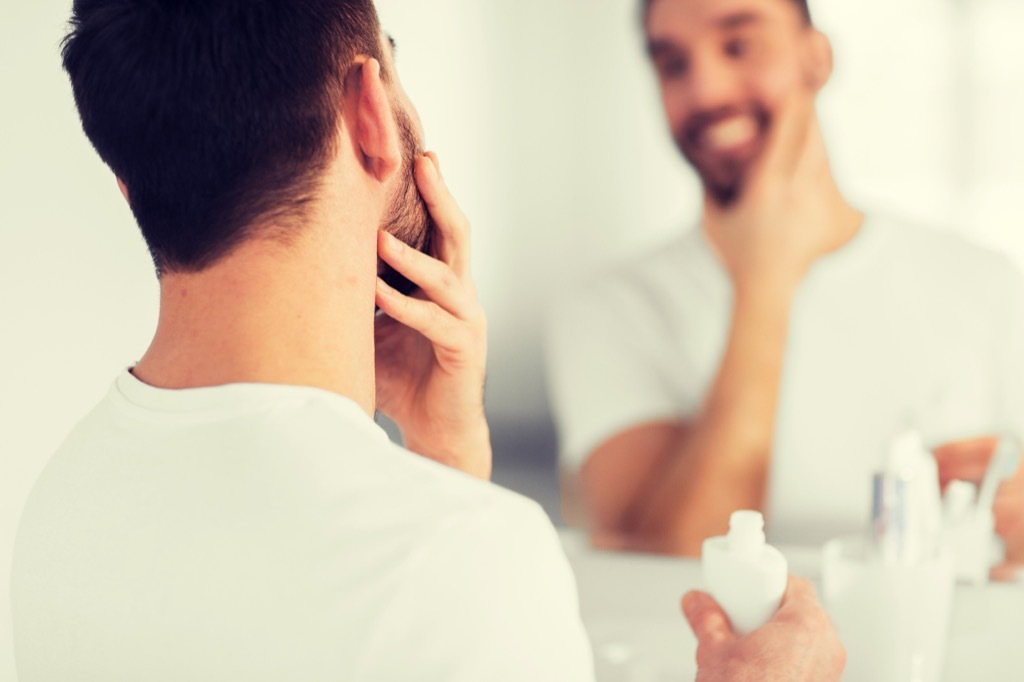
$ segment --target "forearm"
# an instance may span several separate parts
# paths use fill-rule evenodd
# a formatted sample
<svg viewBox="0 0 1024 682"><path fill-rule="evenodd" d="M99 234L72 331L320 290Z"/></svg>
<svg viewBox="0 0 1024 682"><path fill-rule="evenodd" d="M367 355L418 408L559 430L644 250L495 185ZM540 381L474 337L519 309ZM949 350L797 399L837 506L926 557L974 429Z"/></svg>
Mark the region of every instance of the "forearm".
<svg viewBox="0 0 1024 682"><path fill-rule="evenodd" d="M654 546L663 545L667 550L689 554L699 553L702 539L725 531L732 510L763 507L793 289L782 285L764 286L737 289L729 341L716 377L700 413L668 449L658 470L652 472L645 490L636 499L626 520L630 534L648 539Z"/></svg>
<svg viewBox="0 0 1024 682"><path fill-rule="evenodd" d="M470 424L462 424L452 428L429 429L428 433L403 431L405 446L411 451L484 480L490 480L492 464L492 450L489 426L481 410L481 415Z"/></svg>

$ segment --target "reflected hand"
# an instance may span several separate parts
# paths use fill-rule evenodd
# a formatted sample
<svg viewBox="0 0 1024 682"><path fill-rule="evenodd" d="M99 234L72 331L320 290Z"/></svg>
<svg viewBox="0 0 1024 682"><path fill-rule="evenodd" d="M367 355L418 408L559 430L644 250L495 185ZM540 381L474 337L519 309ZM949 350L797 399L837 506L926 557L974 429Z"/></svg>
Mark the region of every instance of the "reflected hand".
<svg viewBox="0 0 1024 682"><path fill-rule="evenodd" d="M418 286L421 291L406 297L378 279L376 303L383 313L375 325L377 408L399 426L409 450L487 480L491 470L491 451L489 430L484 413L483 396L486 359L486 320L469 272L469 224L439 176L436 158L430 155L416 159L415 174L417 185L437 227L434 239L434 257L423 254L381 230L378 236L378 256Z"/></svg>
<svg viewBox="0 0 1024 682"><path fill-rule="evenodd" d="M767 624L743 637L736 637L726 615L710 595L700 592L691 592L684 596L682 604L684 613L698 639L696 682L733 682L746 680L764 682L827 682L839 680L846 662L845 651L829 618L817 600L814 589L808 581L791 576L780 608Z"/></svg>
<svg viewBox="0 0 1024 682"><path fill-rule="evenodd" d="M767 137L764 150L751 166L741 195L735 204L723 207L708 201L705 207L705 226L736 287L762 287L766 281L772 284L779 282L785 289L795 287L815 260L834 246L836 228L835 217L828 210L828 195L822 181L829 177L827 155L815 116L814 93L797 89L781 106Z"/></svg>
<svg viewBox="0 0 1024 682"><path fill-rule="evenodd" d="M1003 482L998 489L993 507L995 529L1006 545L1006 563L994 568L991 575L995 579L1014 579L1016 571L1024 566L1024 462L1014 475ZM940 482L943 491L952 480L963 480L980 485L999 441L999 437L979 437L949 443L936 447L933 451L938 467Z"/></svg>

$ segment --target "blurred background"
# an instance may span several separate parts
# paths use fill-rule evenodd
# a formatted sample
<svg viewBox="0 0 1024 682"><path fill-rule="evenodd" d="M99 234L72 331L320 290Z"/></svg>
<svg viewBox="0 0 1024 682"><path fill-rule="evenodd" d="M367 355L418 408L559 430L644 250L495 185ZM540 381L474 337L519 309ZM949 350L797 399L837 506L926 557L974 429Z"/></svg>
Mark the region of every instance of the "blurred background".
<svg viewBox="0 0 1024 682"><path fill-rule="evenodd" d="M556 291L583 274L656 244L693 225L699 210L699 191L665 132L654 84L644 57L635 0L377 0L385 27L398 41L398 71L423 120L429 147L438 151L448 183L474 224L474 270L490 323L490 375L486 394L495 447L495 481L537 498L559 523L555 435L545 394L541 340L545 304ZM12 680L8 586L10 557L19 510L43 464L75 422L101 397L116 374L139 357L148 343L157 316L157 287L145 248L112 178L82 135L57 52L71 0L38 0L0 5L0 584L0 682ZM836 72L819 103L836 175L861 208L893 212L997 248L1024 265L1024 2L1009 0L810 0L816 23L834 40Z"/></svg>

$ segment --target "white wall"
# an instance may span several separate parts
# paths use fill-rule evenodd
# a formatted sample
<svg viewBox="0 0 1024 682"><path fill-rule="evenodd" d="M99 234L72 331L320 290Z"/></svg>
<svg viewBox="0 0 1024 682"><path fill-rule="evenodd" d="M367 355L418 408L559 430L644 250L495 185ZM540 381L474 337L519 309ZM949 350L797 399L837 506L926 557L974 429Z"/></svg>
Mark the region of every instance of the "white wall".
<svg viewBox="0 0 1024 682"><path fill-rule="evenodd" d="M102 395L114 375L143 351L156 314L156 289L143 245L115 185L81 133L56 51L70 2L57 0L0 4L0 230L0 587L0 680L12 680L8 586L10 554L18 512L38 471L79 415Z"/></svg>
<svg viewBox="0 0 1024 682"><path fill-rule="evenodd" d="M595 265L666 238L696 215L696 186L669 145L639 44L632 0L379 0L385 24L399 42L399 70L426 124L429 145L440 152L446 176L475 225L475 268L492 329L489 407L494 422L541 428L548 422L539 359L539 314L549 293ZM0 494L0 682L14 679L9 642L8 564L18 512L39 469L77 418L102 394L115 374L143 352L156 317L157 292L144 248L111 178L80 132L56 52L70 0L0 3ZM1024 5L1017 0L978 0L957 15L953 0L818 0L814 5L818 22L835 40L837 73L821 105L837 171L845 187L866 206L882 205L955 229L1002 248L1024 264L1024 166L1024 44Z"/></svg>

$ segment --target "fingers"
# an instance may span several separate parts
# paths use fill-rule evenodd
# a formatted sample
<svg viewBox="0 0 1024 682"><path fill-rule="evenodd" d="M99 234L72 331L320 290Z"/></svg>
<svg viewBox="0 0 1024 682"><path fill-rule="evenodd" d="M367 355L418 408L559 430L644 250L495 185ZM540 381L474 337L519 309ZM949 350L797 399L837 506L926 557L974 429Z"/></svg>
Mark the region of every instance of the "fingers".
<svg viewBox="0 0 1024 682"><path fill-rule="evenodd" d="M813 584L805 579L790 575L788 578L787 588L779 611L797 611L812 608L818 609L820 607Z"/></svg>
<svg viewBox="0 0 1024 682"><path fill-rule="evenodd" d="M994 528L997 534L1005 541L1008 555L1012 554L1015 558L1024 556L1024 497L1015 491L1005 491L1001 489L993 504Z"/></svg>
<svg viewBox="0 0 1024 682"><path fill-rule="evenodd" d="M810 581L790 575L788 581L787 588L778 611L772 619L777 622L783 622L796 625L806 632L811 633L832 631L832 623L817 597L815 589Z"/></svg>
<svg viewBox="0 0 1024 682"><path fill-rule="evenodd" d="M435 224L433 247L434 257L421 253L383 231L378 234L378 254L381 259L418 286L427 299L402 295L378 278L375 304L389 317L424 336L434 347L435 356L444 370L454 370L466 363L472 364L486 354L486 320L469 273L469 255L468 222L441 179L436 155L429 153L416 158L414 172L417 186Z"/></svg>
<svg viewBox="0 0 1024 682"><path fill-rule="evenodd" d="M467 276L469 269L469 223L442 180L436 155L431 152L416 159L415 174L418 189L433 219L437 229L435 244L436 254L439 259L450 266L460 278Z"/></svg>
<svg viewBox="0 0 1024 682"><path fill-rule="evenodd" d="M710 595L697 591L692 591L683 596L682 603L682 609L685 616L698 640L700 647L712 649L735 640L736 636L725 613Z"/></svg>
<svg viewBox="0 0 1024 682"><path fill-rule="evenodd" d="M771 177L792 177L804 156L814 115L814 97L812 93L801 88L796 88L787 98L779 109L768 136L765 155L762 164L764 173Z"/></svg>
<svg viewBox="0 0 1024 682"><path fill-rule="evenodd" d="M697 662L700 670L708 673L715 671L714 679L759 680L775 679L798 680L839 680L845 665L846 655L835 629L817 600L812 585L806 580L790 577L782 606L770 623L742 638L736 638L724 613L709 595L692 591L683 597L683 610L698 639Z"/></svg>
<svg viewBox="0 0 1024 682"><path fill-rule="evenodd" d="M433 164L439 175L441 172L440 162L436 153L432 151L427 151L423 153Z"/></svg>
<svg viewBox="0 0 1024 682"><path fill-rule="evenodd" d="M818 672L806 679L839 679L846 662L846 653L831 619L819 601L812 583L805 579L790 575L785 595L778 611L772 620L777 623L789 625L799 649L805 651L815 651L818 662Z"/></svg>
<svg viewBox="0 0 1024 682"><path fill-rule="evenodd" d="M997 582L1018 582L1024 580L1024 564L1008 561L991 568L990 573L990 580Z"/></svg>
<svg viewBox="0 0 1024 682"><path fill-rule="evenodd" d="M982 480L992 456L1000 440L995 437L981 437L972 439L953 442L941 445L933 449L939 472L940 482L944 486L953 480L959 480L977 482Z"/></svg>
<svg viewBox="0 0 1024 682"><path fill-rule="evenodd" d="M980 437L949 442L939 445L933 449L936 458L949 459L977 459L982 458L986 460L990 457L1000 442L999 437L993 436Z"/></svg>
<svg viewBox="0 0 1024 682"><path fill-rule="evenodd" d="M418 285L429 300L404 295L388 285L381 279L377 279L376 304L387 316L421 334L435 346L435 352L443 349L453 362L462 362L454 358L472 358L480 352L486 352L486 323L471 283L460 279L447 264L421 253L383 231L378 234L378 254L399 272Z"/></svg>
<svg viewBox="0 0 1024 682"><path fill-rule="evenodd" d="M479 324L470 325L457 318L434 302L406 296L397 291L378 278L376 296L376 305L389 317L401 324L422 334L434 347L436 351L446 351L445 357L456 358L464 357L466 349L483 349L486 342L474 334L474 330L483 329L483 325ZM438 359L442 361L442 356L438 354Z"/></svg>
<svg viewBox="0 0 1024 682"><path fill-rule="evenodd" d="M463 282L447 264L413 248L386 232L378 231L378 255L398 272L417 285L429 299L445 310L459 318L464 319L470 316L475 299L471 282Z"/></svg>

